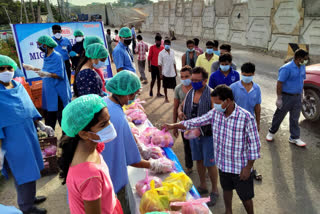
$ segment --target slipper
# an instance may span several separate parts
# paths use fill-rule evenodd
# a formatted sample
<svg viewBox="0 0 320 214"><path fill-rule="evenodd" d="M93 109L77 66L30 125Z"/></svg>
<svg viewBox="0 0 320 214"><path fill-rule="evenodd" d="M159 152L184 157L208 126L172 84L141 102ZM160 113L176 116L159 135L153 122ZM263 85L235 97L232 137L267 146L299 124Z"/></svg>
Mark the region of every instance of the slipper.
<svg viewBox="0 0 320 214"><path fill-rule="evenodd" d="M165 96L161 94L157 94L157 97L163 97Z"/></svg>
<svg viewBox="0 0 320 214"><path fill-rule="evenodd" d="M198 188L197 186L197 190L200 195L208 194L209 193L207 189L204 189L199 186Z"/></svg>
<svg viewBox="0 0 320 214"><path fill-rule="evenodd" d="M255 180L260 181L262 181L262 175L257 172L257 170L253 170L252 172L255 179Z"/></svg>

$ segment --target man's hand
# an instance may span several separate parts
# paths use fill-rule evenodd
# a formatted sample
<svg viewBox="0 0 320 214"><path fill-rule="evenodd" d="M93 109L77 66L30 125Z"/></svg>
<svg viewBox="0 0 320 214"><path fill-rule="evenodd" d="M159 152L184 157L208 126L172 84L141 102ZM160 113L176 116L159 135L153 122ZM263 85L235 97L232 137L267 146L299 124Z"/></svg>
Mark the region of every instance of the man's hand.
<svg viewBox="0 0 320 214"><path fill-rule="evenodd" d="M257 127L259 133L260 131L260 124L257 124Z"/></svg>
<svg viewBox="0 0 320 214"><path fill-rule="evenodd" d="M276 105L278 109L281 109L283 105L282 96L278 96L276 101Z"/></svg>
<svg viewBox="0 0 320 214"><path fill-rule="evenodd" d="M174 125L170 124L165 124L161 126L161 130L165 129L166 132L170 130L174 129Z"/></svg>
<svg viewBox="0 0 320 214"><path fill-rule="evenodd" d="M160 80L163 80L163 76L164 75L160 74Z"/></svg>
<svg viewBox="0 0 320 214"><path fill-rule="evenodd" d="M173 136L174 134L175 138L178 138L179 134L178 130L176 129L173 130Z"/></svg>
<svg viewBox="0 0 320 214"><path fill-rule="evenodd" d="M152 72L151 67L150 65L148 68L149 72Z"/></svg>
<svg viewBox="0 0 320 214"><path fill-rule="evenodd" d="M240 175L240 180L243 180L244 181L249 179L251 172L251 168L247 166L243 168L242 169Z"/></svg>
<svg viewBox="0 0 320 214"><path fill-rule="evenodd" d="M178 117L180 121L186 120L187 118L183 112L179 112Z"/></svg>

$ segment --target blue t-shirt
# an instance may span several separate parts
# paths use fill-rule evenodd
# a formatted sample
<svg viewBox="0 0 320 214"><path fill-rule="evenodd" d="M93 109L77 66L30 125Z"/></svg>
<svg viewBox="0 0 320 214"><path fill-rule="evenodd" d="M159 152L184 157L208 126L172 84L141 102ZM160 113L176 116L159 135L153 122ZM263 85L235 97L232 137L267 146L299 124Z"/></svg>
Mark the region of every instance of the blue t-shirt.
<svg viewBox="0 0 320 214"><path fill-rule="evenodd" d="M72 48L71 42L70 42L68 38L63 37L62 36L60 40L59 40L54 37L51 37L57 42L58 46L54 48L56 51L60 53L63 58L64 62L65 61L69 59L69 52L71 52Z"/></svg>
<svg viewBox="0 0 320 214"><path fill-rule="evenodd" d="M133 56L129 48L122 43L123 42L119 42L119 43L115 48L112 53L113 59L117 69L123 68L123 70L127 70L131 71L136 72L136 70L134 66Z"/></svg>
<svg viewBox="0 0 320 214"><path fill-rule="evenodd" d="M103 157L108 166L111 179L112 180L115 193L117 193L129 182L128 177L127 166L135 163L139 163L141 160L140 154L127 120L121 106L111 101L109 98L105 97L104 100L106 101L110 116L110 120L113 124L117 133L117 137L112 141L106 144L105 143L105 148L102 154Z"/></svg>
<svg viewBox="0 0 320 214"><path fill-rule="evenodd" d="M230 68L230 72L226 78L223 73L220 69L220 67L218 70L211 74L209 81L209 85L213 90L216 86L220 85L225 84L228 86L232 85L231 84L240 80L240 76L238 72L231 67Z"/></svg>
<svg viewBox="0 0 320 214"><path fill-rule="evenodd" d="M279 70L279 74L278 81L279 81L283 83L282 88L282 92L284 92L292 94L301 94L303 91L304 80L306 79L306 67L305 65L301 65L300 67L297 66L293 60L282 66Z"/></svg>
<svg viewBox="0 0 320 214"><path fill-rule="evenodd" d="M248 111L254 116L255 116L255 112L254 109L257 104L261 104L261 91L259 85L255 83L254 82L252 88L249 92L249 94L242 84L242 83L243 82L239 81L235 83L234 83L230 86L232 90L236 104Z"/></svg>

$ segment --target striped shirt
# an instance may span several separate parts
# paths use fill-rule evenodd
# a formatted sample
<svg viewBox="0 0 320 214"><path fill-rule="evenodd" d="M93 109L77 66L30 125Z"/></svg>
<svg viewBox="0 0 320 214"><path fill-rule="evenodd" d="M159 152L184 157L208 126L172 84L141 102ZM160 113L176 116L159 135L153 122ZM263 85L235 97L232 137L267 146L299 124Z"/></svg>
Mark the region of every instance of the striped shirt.
<svg viewBox="0 0 320 214"><path fill-rule="evenodd" d="M135 50L135 51L138 55L138 61L142 61L146 60L146 52L148 52L148 45L142 41L141 41L139 42L138 42L137 46Z"/></svg>
<svg viewBox="0 0 320 214"><path fill-rule="evenodd" d="M188 130L211 124L212 126L213 140L214 144L215 160L217 167L222 171L227 173L240 174L241 170L247 165L248 160L255 160L260 158L260 149L261 145L259 135L254 117L247 111L239 106L235 105L235 109L229 117L225 117L224 113L219 112L214 109L210 110L207 114L201 116L193 119L181 122Z"/></svg>

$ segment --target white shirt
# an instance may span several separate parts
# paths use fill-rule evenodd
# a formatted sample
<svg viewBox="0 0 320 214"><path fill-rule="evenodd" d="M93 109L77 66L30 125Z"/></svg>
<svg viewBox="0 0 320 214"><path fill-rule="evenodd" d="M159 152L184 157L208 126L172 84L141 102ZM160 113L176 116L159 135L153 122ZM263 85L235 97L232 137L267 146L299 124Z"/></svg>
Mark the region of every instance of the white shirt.
<svg viewBox="0 0 320 214"><path fill-rule="evenodd" d="M176 75L174 67L175 63L176 64L174 51L171 48L170 50L170 54L164 49L159 53L158 60L158 65L161 66L162 66L162 75L166 77L175 77Z"/></svg>

